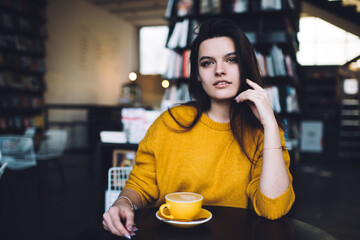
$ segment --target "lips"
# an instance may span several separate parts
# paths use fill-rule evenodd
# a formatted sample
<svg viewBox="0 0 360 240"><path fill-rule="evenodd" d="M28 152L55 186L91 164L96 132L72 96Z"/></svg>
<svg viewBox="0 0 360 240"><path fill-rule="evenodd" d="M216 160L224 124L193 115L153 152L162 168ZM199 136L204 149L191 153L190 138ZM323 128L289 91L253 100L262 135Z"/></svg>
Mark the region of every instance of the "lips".
<svg viewBox="0 0 360 240"><path fill-rule="evenodd" d="M219 80L217 81L212 85L215 86L219 87L223 86L227 86L233 83L230 82L225 80Z"/></svg>

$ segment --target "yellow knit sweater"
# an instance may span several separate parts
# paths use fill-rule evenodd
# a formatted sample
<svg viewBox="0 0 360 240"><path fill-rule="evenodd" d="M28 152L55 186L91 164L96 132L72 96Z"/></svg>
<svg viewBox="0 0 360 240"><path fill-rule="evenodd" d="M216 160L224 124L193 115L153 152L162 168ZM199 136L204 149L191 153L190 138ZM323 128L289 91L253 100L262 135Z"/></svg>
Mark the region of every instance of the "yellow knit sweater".
<svg viewBox="0 0 360 240"><path fill-rule="evenodd" d="M275 199L270 199L261 192L259 186L262 161L261 157L253 169L250 162L241 151L232 134L229 123L218 123L213 121L204 114L201 116L200 120L190 132L178 132L173 129L181 129L174 121L166 110L150 127L144 139L140 142L136 157L136 162L124 189L131 188L139 193L145 206L160 206L164 201L165 195L172 192L189 191L201 194L204 198L204 205L213 205L246 208L251 205L258 215L271 219L275 219L284 215L290 210L295 198L292 183L285 193ZM171 109L173 114L184 123L192 120L195 113L194 108L189 106L179 106ZM288 151L283 151L284 158L288 169L290 161ZM255 146L249 144L250 154L254 152ZM282 145L285 145L284 135L281 130ZM290 183L292 179L289 171Z"/></svg>

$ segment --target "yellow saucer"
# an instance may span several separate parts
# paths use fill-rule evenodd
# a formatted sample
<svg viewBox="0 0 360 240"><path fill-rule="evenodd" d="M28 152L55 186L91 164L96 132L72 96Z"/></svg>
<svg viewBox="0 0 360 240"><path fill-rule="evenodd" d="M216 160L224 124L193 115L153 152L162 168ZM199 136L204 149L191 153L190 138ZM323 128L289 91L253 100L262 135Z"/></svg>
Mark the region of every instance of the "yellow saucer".
<svg viewBox="0 0 360 240"><path fill-rule="evenodd" d="M189 228L208 222L212 217L212 216L211 212L207 210L202 208L199 214L194 221L182 221L170 220L165 217L158 211L156 212L156 216L159 220L176 227L183 228ZM200 220L195 220L197 219L202 219Z"/></svg>

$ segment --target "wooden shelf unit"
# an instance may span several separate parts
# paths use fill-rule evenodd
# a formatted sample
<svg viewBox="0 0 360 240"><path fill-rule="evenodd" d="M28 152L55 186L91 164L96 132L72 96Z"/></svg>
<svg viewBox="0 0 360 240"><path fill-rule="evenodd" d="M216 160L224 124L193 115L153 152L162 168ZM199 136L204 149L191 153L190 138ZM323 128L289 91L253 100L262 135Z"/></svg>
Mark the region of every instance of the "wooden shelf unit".
<svg viewBox="0 0 360 240"><path fill-rule="evenodd" d="M46 0L40 0L29 1L23 0L10 1L6 0L0 0L0 103L0 134L22 134L27 127L34 126L42 129L42 109L44 100L43 96L46 86L44 76L46 70L44 61L46 32L45 27L46 19L45 14Z"/></svg>

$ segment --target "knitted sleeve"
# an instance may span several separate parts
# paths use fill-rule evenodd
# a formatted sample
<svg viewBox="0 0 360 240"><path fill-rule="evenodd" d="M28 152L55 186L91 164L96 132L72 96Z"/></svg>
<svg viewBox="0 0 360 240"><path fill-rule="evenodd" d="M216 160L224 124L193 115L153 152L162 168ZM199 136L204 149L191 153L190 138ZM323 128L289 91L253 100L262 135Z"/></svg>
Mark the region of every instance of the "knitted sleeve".
<svg viewBox="0 0 360 240"><path fill-rule="evenodd" d="M246 188L247 193L250 198L255 211L258 215L270 219L277 219L283 216L289 212L293 204L295 199L295 195L293 189L292 182L292 178L291 174L289 170L290 162L290 158L289 154L287 150L283 150L283 154L288 173L290 179L290 183L288 189L281 195L274 199L269 198L261 192L260 187L260 177L262 165L262 156L258 161L252 171L252 179L248 185L247 190ZM283 131L281 131L281 141L283 146L285 146L285 140Z"/></svg>
<svg viewBox="0 0 360 240"><path fill-rule="evenodd" d="M156 126L156 122L152 125L151 125L142 141L140 143L136 155L135 164L131 172L124 188L125 189L132 189L139 193L142 199L143 206L145 207L156 200L158 198L159 192L158 187L156 181L156 166L155 162L154 151L152 150L151 141L154 135L155 130Z"/></svg>

